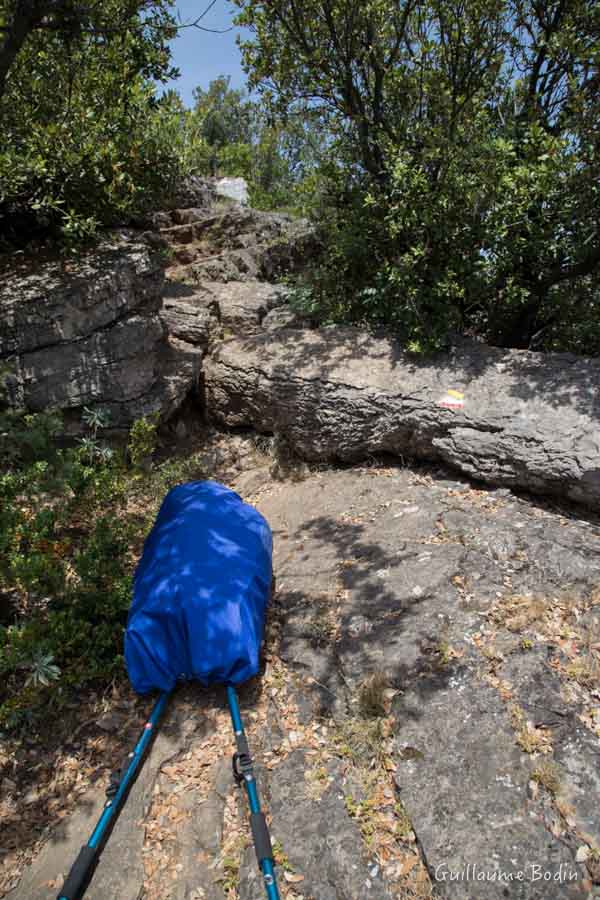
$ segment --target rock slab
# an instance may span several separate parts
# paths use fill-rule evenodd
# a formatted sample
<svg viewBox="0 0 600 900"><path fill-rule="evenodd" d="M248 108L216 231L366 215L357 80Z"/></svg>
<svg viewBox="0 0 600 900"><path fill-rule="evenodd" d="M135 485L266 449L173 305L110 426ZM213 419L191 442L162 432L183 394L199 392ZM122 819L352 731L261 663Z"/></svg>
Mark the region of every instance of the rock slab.
<svg viewBox="0 0 600 900"><path fill-rule="evenodd" d="M144 878L142 852L144 833L141 823L151 802L153 788L161 765L174 752L176 744L173 737L163 731L159 734L118 818L111 836L102 853L86 893L91 898L113 898L118 896L122 900L138 900ZM67 822L56 829L34 864L26 870L17 888L8 894L9 900L54 900L81 848L85 844L97 823L106 799L101 791L94 790L87 795L79 808Z"/></svg>
<svg viewBox="0 0 600 900"><path fill-rule="evenodd" d="M138 236L114 234L93 251L73 261L43 262L34 272L17 272L5 279L0 289L0 362L7 371L6 385L9 405L35 412L56 408L76 417L84 406L102 406L110 412L112 427L127 427L136 417L155 411L172 411L188 392L193 376L189 356L175 359L159 314L164 281L163 260L155 247Z"/></svg>
<svg viewBox="0 0 600 900"><path fill-rule="evenodd" d="M548 664L560 654L563 629L596 627L597 585L600 574L600 532L597 526L556 515L503 491L476 490L463 482L436 479L399 468L358 468L315 474L300 482L269 489L257 504L274 529L277 580L276 609L281 621L281 655L302 681L295 695L308 723L320 718L331 729L349 712L356 715L361 682L374 671L384 672L393 691L394 779L400 801L410 817L436 896L452 900L502 900L506 897L562 900L586 896L584 881L589 876L576 860L579 846L598 843L598 773L600 765L600 731L582 726L580 714L596 702L572 681L566 656L558 669ZM302 779L288 772L305 768L291 756L271 774L273 830L298 872L316 874L309 896L324 897L330 889L326 843L317 861L304 830L318 829L323 809L341 834L333 794L312 805L302 797ZM530 779L542 764L556 766L560 781L557 800L542 787L533 793ZM520 737L515 708L521 708L531 734L546 734L546 752L530 752ZM351 887L336 873L339 896L360 900L370 897L365 885ZM568 822L557 813L569 808Z"/></svg>
<svg viewBox="0 0 600 900"><path fill-rule="evenodd" d="M523 351L503 351L470 341L460 342L452 352L424 360L407 353L392 339L376 338L356 329L332 327L316 331L281 329L273 333L223 343L205 366L207 409L214 420L228 427L252 427L261 432L283 434L295 452L308 461L340 460L348 463L383 453L444 462L467 475L491 484L518 488L541 494L552 494L600 508L600 360L579 358L568 354L545 355Z"/></svg>

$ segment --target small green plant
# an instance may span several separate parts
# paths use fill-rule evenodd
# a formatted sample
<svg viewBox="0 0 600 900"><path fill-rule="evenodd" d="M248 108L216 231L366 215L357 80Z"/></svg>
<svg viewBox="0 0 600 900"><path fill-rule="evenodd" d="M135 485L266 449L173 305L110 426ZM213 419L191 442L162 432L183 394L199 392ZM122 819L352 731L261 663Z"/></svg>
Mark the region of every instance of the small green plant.
<svg viewBox="0 0 600 900"><path fill-rule="evenodd" d="M110 422L110 412L102 408L91 409L85 406L82 415L82 422L88 428L90 433L79 440L79 446L82 459L90 466L100 463L105 464L111 461L114 455L113 449L98 440L98 432L108 427Z"/></svg>
<svg viewBox="0 0 600 900"><path fill-rule="evenodd" d="M385 673L377 671L367 678L361 685L359 691L359 706L361 714L366 718L374 718L383 717L387 714L386 703L386 692L389 687L389 682Z"/></svg>
<svg viewBox="0 0 600 900"><path fill-rule="evenodd" d="M277 866L290 873L294 873L294 869L290 862L288 857L283 848L283 846L280 841L274 841L272 847L274 860Z"/></svg>
<svg viewBox="0 0 600 900"><path fill-rule="evenodd" d="M77 246L83 244L92 240L95 236L99 227L99 223L95 216L86 216L80 215L72 211L62 212L62 221L61 228L62 236L67 246Z"/></svg>
<svg viewBox="0 0 600 900"><path fill-rule="evenodd" d="M240 870L240 859L233 856L226 856L223 860L222 864L223 868L223 874L216 879L221 885L224 891L228 894L237 892L239 886Z"/></svg>
<svg viewBox="0 0 600 900"><path fill-rule="evenodd" d="M364 842L369 849L373 842L377 829L375 802L371 799L367 799L359 802L350 795L345 796L345 806L349 816L357 820Z"/></svg>
<svg viewBox="0 0 600 900"><path fill-rule="evenodd" d="M454 650L449 642L445 639L441 638L437 643L435 648L436 660L438 667L441 669L447 668L453 661L456 655Z"/></svg>
<svg viewBox="0 0 600 900"><path fill-rule="evenodd" d="M157 431L159 423L159 414L156 413L149 416L143 417L135 421L131 427L129 434L128 447L128 451L131 462L135 469L142 469L150 467L152 456L156 448L157 440Z"/></svg>
<svg viewBox="0 0 600 900"><path fill-rule="evenodd" d="M90 430L92 439L96 440L98 435L98 431L107 428L110 422L110 412L103 408L97 408L93 409L85 406L82 415L82 421Z"/></svg>
<svg viewBox="0 0 600 900"><path fill-rule="evenodd" d="M340 755L349 759L354 765L367 769L378 766L383 766L387 760L387 754L385 746L386 738L383 718L366 719L358 717L350 717L341 722L334 737L337 750Z"/></svg>
<svg viewBox="0 0 600 900"><path fill-rule="evenodd" d="M60 679L61 670L54 662L54 655L51 653L45 653L37 649L30 664L30 673L26 681L26 685L41 686L46 687L53 681Z"/></svg>
<svg viewBox="0 0 600 900"><path fill-rule="evenodd" d="M532 772L531 779L545 788L550 794L555 795L559 793L561 785L561 773L559 768L553 760L547 759L543 759Z"/></svg>
<svg viewBox="0 0 600 900"><path fill-rule="evenodd" d="M401 800L398 800L394 806L394 813L396 820L396 832L399 837L408 837L413 830L412 822Z"/></svg>
<svg viewBox="0 0 600 900"><path fill-rule="evenodd" d="M344 799L346 811L347 811L349 816L353 818L357 817L360 813L361 809L361 803L355 800L351 795L347 795Z"/></svg>

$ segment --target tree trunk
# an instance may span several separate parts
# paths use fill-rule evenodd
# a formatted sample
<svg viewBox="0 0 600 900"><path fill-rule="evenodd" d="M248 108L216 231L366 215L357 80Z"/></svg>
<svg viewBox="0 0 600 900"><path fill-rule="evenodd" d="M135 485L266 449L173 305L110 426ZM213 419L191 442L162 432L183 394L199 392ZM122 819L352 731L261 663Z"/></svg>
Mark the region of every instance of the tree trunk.
<svg viewBox="0 0 600 900"><path fill-rule="evenodd" d="M35 0L15 0L14 12L7 25L3 38L0 43L0 101L6 91L6 83L9 72L29 34L41 20L46 11L46 4Z"/></svg>

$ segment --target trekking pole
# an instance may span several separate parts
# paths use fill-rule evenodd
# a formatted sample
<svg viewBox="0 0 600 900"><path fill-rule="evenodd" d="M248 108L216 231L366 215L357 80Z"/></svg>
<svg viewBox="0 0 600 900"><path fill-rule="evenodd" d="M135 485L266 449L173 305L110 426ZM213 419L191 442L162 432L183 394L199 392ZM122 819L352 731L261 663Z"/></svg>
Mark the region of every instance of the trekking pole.
<svg viewBox="0 0 600 900"><path fill-rule="evenodd" d="M258 865L262 873L268 900L280 900L275 874L273 854L268 828L264 814L261 810L256 783L253 770L253 762L250 753L241 718L237 694L233 686L227 686L227 694L232 723L235 735L237 750L233 757L233 773L237 784L245 783L250 811L250 823Z"/></svg>
<svg viewBox="0 0 600 900"><path fill-rule="evenodd" d="M133 750L128 755L122 766L112 774L106 792L107 799L101 816L87 844L81 848L80 852L70 871L57 900L81 900L87 887L99 858L102 848L110 833L129 790L142 763L146 752L151 742L169 697L168 692L163 692L159 696Z"/></svg>

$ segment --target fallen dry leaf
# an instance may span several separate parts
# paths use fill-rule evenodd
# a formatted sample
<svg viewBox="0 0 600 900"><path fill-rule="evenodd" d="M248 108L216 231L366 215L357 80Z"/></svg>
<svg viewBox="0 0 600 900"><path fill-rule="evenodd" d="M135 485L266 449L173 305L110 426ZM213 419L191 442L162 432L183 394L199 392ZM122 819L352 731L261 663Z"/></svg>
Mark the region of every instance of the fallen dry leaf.
<svg viewBox="0 0 600 900"><path fill-rule="evenodd" d="M411 856L402 864L401 873L404 876L410 873L414 867L419 863L419 857L415 856Z"/></svg>
<svg viewBox="0 0 600 900"><path fill-rule="evenodd" d="M289 883L298 883L304 880L304 876L300 874L295 874L288 871L284 871L284 879Z"/></svg>

